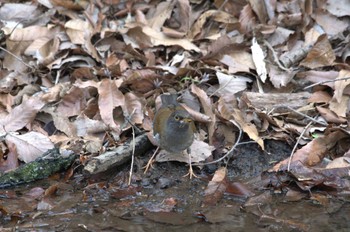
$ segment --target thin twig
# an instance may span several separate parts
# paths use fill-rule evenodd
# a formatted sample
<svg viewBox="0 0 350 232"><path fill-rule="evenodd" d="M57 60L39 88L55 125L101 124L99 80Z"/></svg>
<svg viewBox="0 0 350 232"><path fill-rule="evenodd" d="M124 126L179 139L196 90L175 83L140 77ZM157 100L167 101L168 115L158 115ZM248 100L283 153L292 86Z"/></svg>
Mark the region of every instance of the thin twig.
<svg viewBox="0 0 350 232"><path fill-rule="evenodd" d="M226 82L225 83L224 85L220 87L212 93L209 97L211 97L216 94L216 93L222 89L224 89L232 80L236 78L234 75L233 75L231 79Z"/></svg>
<svg viewBox="0 0 350 232"><path fill-rule="evenodd" d="M128 186L129 185L131 184L131 182L133 171L134 160L135 152L135 146L136 148L135 141L135 131L133 126L132 128L132 136L133 134L132 143L132 149L131 164L129 176Z"/></svg>
<svg viewBox="0 0 350 232"><path fill-rule="evenodd" d="M26 63L19 57L11 52L4 48L0 47L0 49L8 53L14 57L26 66L30 68L30 69L34 69L35 68Z"/></svg>
<svg viewBox="0 0 350 232"><path fill-rule="evenodd" d="M342 78L337 78L333 80L321 81L310 85L303 88L305 90L313 87L317 85L321 85L327 83L335 82L337 81L346 80L350 79L350 77L346 77Z"/></svg>
<svg viewBox="0 0 350 232"><path fill-rule="evenodd" d="M284 70L285 71L290 72L291 70L284 67L279 60L279 59L276 53L271 45L268 41L264 40L264 43L267 47L272 53L274 58L274 60L280 69Z"/></svg>
<svg viewBox="0 0 350 232"><path fill-rule="evenodd" d="M145 167L142 168L145 168L144 174L146 174L150 166L151 168L152 166L153 159L155 158L155 157L159 149L159 145L157 148L158 149L156 149L151 157Z"/></svg>
<svg viewBox="0 0 350 232"><path fill-rule="evenodd" d="M210 162L204 163L193 164L192 166L202 166L206 165L213 164L217 163L229 156L238 145L240 145L239 140L240 142L243 132L241 128L238 123L233 120L229 120L239 129L239 134L237 139L235 143L232 147L225 155L218 159Z"/></svg>
<svg viewBox="0 0 350 232"><path fill-rule="evenodd" d="M308 119L317 124L320 124L324 126L328 126L328 123L326 122L317 121L316 119L309 116L294 109L289 106L286 107L291 110L297 114L302 116Z"/></svg>
<svg viewBox="0 0 350 232"><path fill-rule="evenodd" d="M135 131L134 126L131 122L128 117L125 117L130 124L131 124L132 130L132 137L133 135L132 142L132 148L131 165L130 169L128 185L132 184L131 183L132 176L133 172L134 161L135 155L135 146L136 148L135 141ZM130 116L131 118L133 114L134 114L136 109L134 109L131 114Z"/></svg>
<svg viewBox="0 0 350 232"><path fill-rule="evenodd" d="M296 150L299 143L301 139L307 130L312 124L315 121L311 121L307 124L306 128L305 126L304 128L297 140L294 146L292 151L291 152L288 162L287 169L287 171L290 171L290 166L295 150Z"/></svg>

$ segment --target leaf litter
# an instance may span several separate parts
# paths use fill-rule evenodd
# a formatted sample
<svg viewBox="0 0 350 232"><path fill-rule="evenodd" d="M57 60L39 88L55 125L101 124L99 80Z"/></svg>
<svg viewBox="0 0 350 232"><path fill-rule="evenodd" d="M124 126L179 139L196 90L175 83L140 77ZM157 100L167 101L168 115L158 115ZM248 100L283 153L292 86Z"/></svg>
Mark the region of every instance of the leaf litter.
<svg viewBox="0 0 350 232"><path fill-rule="evenodd" d="M237 147L248 142L256 142L261 150L265 149L267 140L279 140L294 146L294 151L286 160L276 160L274 166L260 176L264 179L257 188L280 189L290 194L318 191L340 197L348 196L350 185L348 180L349 166L349 69L349 3L340 8L332 1L320 1L314 4L309 1L274 2L248 1L217 1L204 3L200 1L102 1L98 2L80 1L44 1L40 0L21 3L0 3L1 30L0 111L1 153L0 168L2 173L15 169L38 158L49 149L57 147L63 150L72 150L80 156L80 165L86 166L100 156L133 139L133 130L151 132L157 97L164 92L177 92L182 98L183 104L196 121L197 133L191 160L201 167L207 162L214 162L222 157L234 158ZM224 193L228 188L226 180L214 188L214 198L210 198L210 206L224 199ZM169 161L189 162L186 158L161 153L156 161L160 162ZM237 191L249 198L250 192L238 183ZM321 197L310 194L304 197L326 204ZM238 133L244 133L244 141L237 141ZM279 183L274 181L282 173L284 177ZM213 182L209 182L206 192L212 189ZM293 222L287 222L291 227L300 226ZM42 207L51 207L50 201L41 201L49 204Z"/></svg>

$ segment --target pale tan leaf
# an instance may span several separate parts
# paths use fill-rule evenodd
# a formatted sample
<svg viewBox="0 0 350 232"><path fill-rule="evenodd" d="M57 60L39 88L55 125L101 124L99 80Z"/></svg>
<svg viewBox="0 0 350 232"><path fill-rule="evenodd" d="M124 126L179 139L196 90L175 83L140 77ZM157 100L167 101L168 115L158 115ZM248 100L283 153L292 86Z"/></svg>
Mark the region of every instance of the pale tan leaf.
<svg viewBox="0 0 350 232"><path fill-rule="evenodd" d="M185 49L186 50L192 50L198 52L200 52L200 49L194 44L186 38L179 39L175 38L172 38L168 37L161 32L156 31L153 29L149 27L143 27L142 30L150 39L153 45L156 46L162 45L166 46L170 46L177 45Z"/></svg>
<svg viewBox="0 0 350 232"><path fill-rule="evenodd" d="M252 80L246 77L241 76L237 75L228 75L218 71L216 73L219 83L219 88L217 92L221 95L220 96L227 94L232 95L239 92L244 90L247 88L247 84L248 82L252 82Z"/></svg>
<svg viewBox="0 0 350 232"><path fill-rule="evenodd" d="M99 83L98 88L99 97L98 102L99 108L102 120L107 125L113 130L118 133L120 130L120 125L117 125L115 121L114 122L114 117L113 112L114 108L121 106L124 107L125 103L125 98L122 92L118 89L117 82L108 79L104 79Z"/></svg>
<svg viewBox="0 0 350 232"><path fill-rule="evenodd" d="M211 121L208 124L208 130L209 144L212 144L213 140L213 135L215 130L216 120L216 116L213 110L211 100L203 90L196 86L197 85L192 84L191 87L191 91L198 97L203 108L205 114L210 117Z"/></svg>
<svg viewBox="0 0 350 232"><path fill-rule="evenodd" d="M196 163L200 163L198 162L204 161L210 156L212 155L212 152L215 148L204 142L197 139L195 139L193 143L190 147L191 153L191 162ZM189 158L187 152L184 152L180 154L176 154L167 152L163 150L157 155L156 160L157 162L176 161L180 162L189 163Z"/></svg>
<svg viewBox="0 0 350 232"><path fill-rule="evenodd" d="M79 115L81 112L86 106L86 99L83 90L75 86L74 86L68 90L61 99L61 100L58 105L56 111L57 112L61 115L69 117Z"/></svg>
<svg viewBox="0 0 350 232"><path fill-rule="evenodd" d="M151 27L155 30L158 31L160 31L161 27L163 26L165 22L171 15L173 9L175 5L176 1L164 1L157 4L156 8L152 18L148 19L149 25Z"/></svg>
<svg viewBox="0 0 350 232"><path fill-rule="evenodd" d="M350 23L349 19L346 17L342 18L336 17L328 13L328 12L318 8L315 13L314 16L315 21L320 25L321 25L324 30L328 36L333 36L343 32L347 29ZM346 4L344 5L349 5L349 2Z"/></svg>
<svg viewBox="0 0 350 232"><path fill-rule="evenodd" d="M128 115L131 117L130 119L132 123L137 124L142 124L144 116L143 112L144 102L145 104L145 99L141 97L139 97L133 93L131 92L125 94L125 103Z"/></svg>
<svg viewBox="0 0 350 232"><path fill-rule="evenodd" d="M27 163L33 161L37 158L42 156L43 153L50 149L54 148L54 145L47 136L37 132L28 132L28 133L21 135L19 135L12 133L7 134L6 138L6 142L10 142L16 145L16 149L18 153L18 158L23 161Z"/></svg>
<svg viewBox="0 0 350 232"><path fill-rule="evenodd" d="M234 52L226 55L226 53L220 60L220 62L228 66L229 70L228 73L245 72L249 72L250 70L255 68L251 54L245 51L236 51Z"/></svg>
<svg viewBox="0 0 350 232"><path fill-rule="evenodd" d="M263 51L259 44L257 42L255 36L252 41L252 45L251 48L252 52L252 56L256 69L258 75L263 83L265 83L267 76L267 72L265 63L264 58L265 60L265 56Z"/></svg>
<svg viewBox="0 0 350 232"><path fill-rule="evenodd" d="M93 29L88 21L84 21L80 19L72 19L74 20L67 21L65 25L66 31L72 43L77 44L83 44L85 43L87 38L85 37L87 32L92 30Z"/></svg>
<svg viewBox="0 0 350 232"><path fill-rule="evenodd" d="M350 167L350 158L348 157L339 157L335 159L331 162L327 164L326 169L339 168L341 168Z"/></svg>
<svg viewBox="0 0 350 232"><path fill-rule="evenodd" d="M34 40L40 38L46 37L50 37L50 35L51 33L49 28L48 27L36 26L29 26L31 27L21 28L16 28L12 33L10 36L9 40L18 42L21 41L30 41L30 43Z"/></svg>
<svg viewBox="0 0 350 232"><path fill-rule="evenodd" d="M6 117L0 119L0 132L7 132L16 131L22 128L28 124L32 122L38 112L45 104L45 102L38 97L30 97L28 100L24 101L19 105L14 108L13 109Z"/></svg>
<svg viewBox="0 0 350 232"><path fill-rule="evenodd" d="M4 22L4 21L11 22L16 22L15 25L18 27L18 23L17 22L26 22L33 20L34 20L42 14L42 13L39 9L38 11L38 6L35 4L30 4L10 3L5 3L7 4L3 4L0 8L0 20Z"/></svg>
<svg viewBox="0 0 350 232"><path fill-rule="evenodd" d="M349 96L348 95L344 95L340 97L340 102L337 101L333 99L329 103L329 108L339 116L344 117L346 117L346 114L348 111Z"/></svg>
<svg viewBox="0 0 350 232"><path fill-rule="evenodd" d="M326 34L322 34L318 39L316 43L307 56L301 63L302 64L299 64L312 69L325 66L329 66L332 65L336 58L334 52Z"/></svg>
<svg viewBox="0 0 350 232"><path fill-rule="evenodd" d="M342 98L344 89L348 86L350 85L350 79L346 79L344 80L336 81L334 84L334 93L333 98L339 103L340 103ZM338 75L337 79L341 79L343 78L350 77L350 71L348 70L341 70Z"/></svg>
<svg viewBox="0 0 350 232"><path fill-rule="evenodd" d="M257 129L255 125L249 122L246 122L243 117L241 111L237 109L234 109L233 116L235 120L240 126L243 131L253 140L257 142L262 149L263 151L264 149L264 142L259 136L258 130Z"/></svg>
<svg viewBox="0 0 350 232"><path fill-rule="evenodd" d="M227 188L227 180L226 182L227 169L224 167L220 167L215 173L212 179L208 184L204 192L205 197L203 201L204 206L205 205L214 205L218 203L222 198Z"/></svg>
<svg viewBox="0 0 350 232"><path fill-rule="evenodd" d="M90 134L90 135L93 134L98 133L105 132L108 128L104 123L98 120L94 120L87 117L85 116L87 115L82 115L84 116L79 116L73 123L73 125L75 125L77 132L77 136L84 137Z"/></svg>
<svg viewBox="0 0 350 232"><path fill-rule="evenodd" d="M335 131L325 136L316 138L303 147L297 150L293 155L291 163L298 164L305 166L313 166L320 163L327 154L328 150L332 148L337 142L343 138L348 137L348 135L341 131ZM287 170L287 165L289 161L289 157L274 166L271 170L276 171L280 171Z"/></svg>
<svg viewBox="0 0 350 232"><path fill-rule="evenodd" d="M325 6L327 10L328 11L332 14L338 17L349 16L350 16L350 5L348 0L339 0L335 1L331 0L327 0L327 4Z"/></svg>

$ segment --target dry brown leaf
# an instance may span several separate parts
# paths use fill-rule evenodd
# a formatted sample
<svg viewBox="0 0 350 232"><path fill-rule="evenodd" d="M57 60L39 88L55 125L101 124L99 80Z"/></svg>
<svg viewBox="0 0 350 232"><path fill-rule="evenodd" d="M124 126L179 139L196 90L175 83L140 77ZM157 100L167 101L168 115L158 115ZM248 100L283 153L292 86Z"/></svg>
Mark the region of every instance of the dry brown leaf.
<svg viewBox="0 0 350 232"><path fill-rule="evenodd" d="M344 168L349 167L350 169L350 158L348 157L339 157L335 159L331 162L327 164L326 169L339 168Z"/></svg>
<svg viewBox="0 0 350 232"><path fill-rule="evenodd" d="M205 114L210 117L211 121L208 125L208 130L209 144L212 144L212 138L215 130L216 120L216 116L213 111L211 100L203 90L196 86L197 85L192 84L191 87L191 91L198 97L203 108Z"/></svg>
<svg viewBox="0 0 350 232"><path fill-rule="evenodd" d="M288 40L289 36L293 34L295 31L287 29L288 28L278 27L277 27L275 31L267 40L271 46L275 46L278 45L283 44Z"/></svg>
<svg viewBox="0 0 350 232"><path fill-rule="evenodd" d="M268 18L268 17L266 9L265 2L254 0L250 0L248 1L251 6L252 9L256 14L257 15L260 22L260 23L265 24Z"/></svg>
<svg viewBox="0 0 350 232"><path fill-rule="evenodd" d="M194 23L189 31L188 37L192 39L197 39L199 38L195 38L200 34L203 29L207 29L204 26L208 19L225 23L234 24L236 24L238 30L239 26L238 20L235 17L230 14L223 11L215 10L208 10L201 14L200 16L195 23Z"/></svg>
<svg viewBox="0 0 350 232"><path fill-rule="evenodd" d="M73 19L71 20L66 22L65 24L66 32L70 39L72 43L77 44L85 44L87 40L86 35L87 32L92 31L93 28L91 26L89 22L81 20L82 19Z"/></svg>
<svg viewBox="0 0 350 232"><path fill-rule="evenodd" d="M67 0L63 1L59 0L50 0L50 3L54 6L59 8L63 8L69 10L81 10L85 8L86 8L89 3L87 0L80 0L77 2L73 0Z"/></svg>
<svg viewBox="0 0 350 232"><path fill-rule="evenodd" d="M108 128L104 123L98 120L94 120L89 118L85 115L83 115L78 117L77 117L75 121L72 124L75 126L76 130L76 135L80 137L84 137L88 135L97 134L103 132L105 132Z"/></svg>
<svg viewBox="0 0 350 232"><path fill-rule="evenodd" d="M308 102L311 103L326 103L330 102L332 98L329 94L328 92L324 91L315 91L315 93L314 91L310 97L309 96Z"/></svg>
<svg viewBox="0 0 350 232"><path fill-rule="evenodd" d="M118 82L107 79L103 79L99 84L98 86L98 90L99 96L98 103L101 116L103 122L113 130L118 133L120 132L120 125L116 124L114 120L114 109L117 107L124 107L125 105L125 98L123 94L119 89L118 86Z"/></svg>
<svg viewBox="0 0 350 232"><path fill-rule="evenodd" d="M44 101L49 103L54 102L59 100L61 96L65 94L71 87L71 84L69 83L62 83L64 84L58 83L60 84L55 85L47 90L42 96L41 99Z"/></svg>
<svg viewBox="0 0 350 232"><path fill-rule="evenodd" d="M245 121L241 111L237 109L234 109L233 113L232 111L232 115L234 119L240 126L243 131L253 140L258 143L262 150L264 150L264 142L259 136L259 135L258 131L255 125L249 122L247 122Z"/></svg>
<svg viewBox="0 0 350 232"><path fill-rule="evenodd" d="M228 182L227 185L226 193L236 196L244 197L248 197L254 195L245 185L239 182Z"/></svg>
<svg viewBox="0 0 350 232"><path fill-rule="evenodd" d="M340 97L340 101L339 102L333 99L330 101L329 106L330 110L331 110L337 114L338 116L342 117L346 117L346 113L350 110L348 110L349 97L348 95L344 95Z"/></svg>
<svg viewBox="0 0 350 232"><path fill-rule="evenodd" d="M350 23L350 21L347 17L342 18L336 17L323 10L318 8L315 13L314 16L315 21L321 26L328 36L334 36L344 32L348 27ZM348 3L344 5L348 5L350 3Z"/></svg>
<svg viewBox="0 0 350 232"><path fill-rule="evenodd" d="M54 144L52 143L48 137L40 133L32 131L22 135L20 135L13 133L8 133L5 139L7 143L8 142L15 144L17 153L18 153L18 159L19 159L27 163L33 161L37 158L42 156L43 153L50 149L54 148Z"/></svg>
<svg viewBox="0 0 350 232"><path fill-rule="evenodd" d="M256 18L252 9L250 5L248 3L247 6L246 4L240 13L239 20L239 21L241 25L241 29L242 33L247 33L251 32L256 25Z"/></svg>
<svg viewBox="0 0 350 232"><path fill-rule="evenodd" d="M341 131L335 131L325 136L316 138L294 153L292 159L291 164L306 166L314 166L320 163L323 159L327 153L337 142L339 140L343 138L348 137L348 135ZM275 165L272 169L272 171L282 171L287 170L287 165L289 161L289 157Z"/></svg>
<svg viewBox="0 0 350 232"><path fill-rule="evenodd" d="M275 88L280 88L286 86L293 78L296 72L297 71L288 71L282 70L276 66L274 65L268 64L269 74L269 78Z"/></svg>
<svg viewBox="0 0 350 232"><path fill-rule="evenodd" d="M1 79L0 80L0 93L4 93L6 94L10 93L17 84L17 79L16 81L17 73L15 72L10 72L10 73Z"/></svg>
<svg viewBox="0 0 350 232"><path fill-rule="evenodd" d="M156 8L153 13L153 17L148 19L148 25L152 28L157 31L161 31L161 29L167 19L169 19L171 16L172 11L176 3L176 1L164 1L166 2L161 2L158 4L157 4Z"/></svg>
<svg viewBox="0 0 350 232"><path fill-rule="evenodd" d="M2 154L0 158L0 172L5 173L3 172L17 168L19 165L18 158L18 154L16 149L16 145L10 142L6 142L6 143L8 150L7 157L5 160L3 156L3 151L2 151L5 145L4 142L1 142L1 152Z"/></svg>
<svg viewBox="0 0 350 232"><path fill-rule="evenodd" d="M254 69L255 67L252 59L252 55L245 51L239 50L229 54L223 55L221 59L220 58L220 62L228 66L228 73L244 72L249 73L250 69Z"/></svg>
<svg viewBox="0 0 350 232"><path fill-rule="evenodd" d="M56 111L57 112L62 116L70 117L73 116L79 115L81 112L86 106L86 102L85 95L84 91L80 88L73 86L73 87L69 89L61 99L60 103L58 105Z"/></svg>
<svg viewBox="0 0 350 232"><path fill-rule="evenodd" d="M219 83L219 89L216 91L218 92L220 96L226 95L234 95L234 94L244 90L247 88L247 83L252 81L251 79L243 76L237 75L228 75L218 71L216 73Z"/></svg>
<svg viewBox="0 0 350 232"><path fill-rule="evenodd" d="M139 96L138 96L131 92L125 94L125 104L127 111L129 117L130 115L130 121L135 124L142 124L144 118L143 109L145 104L145 99Z"/></svg>
<svg viewBox="0 0 350 232"><path fill-rule="evenodd" d="M323 118L329 123L346 123L347 121L347 119L346 118L342 118L337 115L331 110L330 109L319 106L316 106L316 108Z"/></svg>
<svg viewBox="0 0 350 232"><path fill-rule="evenodd" d="M211 120L212 119L208 116L204 114L194 110L186 105L187 104L182 104L180 105L186 109L184 110L187 110L196 122L209 123Z"/></svg>
<svg viewBox="0 0 350 232"><path fill-rule="evenodd" d="M324 5L328 12L329 12L334 15L339 17L348 16L350 15L350 4L347 3L349 3L348 0L336 0L338 1L327 0L327 4Z"/></svg>
<svg viewBox="0 0 350 232"><path fill-rule="evenodd" d="M212 153L212 152L215 148L204 142L197 139L195 139L193 143L190 147L191 153L191 162L196 163L198 163L204 161L213 154ZM187 153L177 154L167 152L163 150L157 155L156 160L157 162L176 161L180 162L189 163L189 158Z"/></svg>
<svg viewBox="0 0 350 232"><path fill-rule="evenodd" d="M328 39L326 34L322 34L318 39L316 43L307 56L301 63L300 65L307 67L312 69L320 67L332 65L336 58L331 45Z"/></svg>
<svg viewBox="0 0 350 232"><path fill-rule="evenodd" d="M226 179L227 169L224 167L220 167L215 173L211 181L209 182L207 187L204 192L205 196L203 203L206 206L212 206L218 203L222 198L225 192L227 187Z"/></svg>
<svg viewBox="0 0 350 232"><path fill-rule="evenodd" d="M36 115L39 111L45 104L44 100L43 102L39 97L30 97L28 100L24 101L19 105L14 108L13 109L6 117L0 119L0 132L12 132L21 129L28 124L30 124L34 119Z"/></svg>
<svg viewBox="0 0 350 232"><path fill-rule="evenodd" d="M48 64L54 62L54 60L58 57L54 57L56 56L59 49L60 41L58 37L56 35L63 32L59 31L59 27L55 28L57 29L50 29L49 34L49 36L41 37L40 37L36 39L28 46L24 52L25 55L32 56L37 59L39 63Z"/></svg>
<svg viewBox="0 0 350 232"><path fill-rule="evenodd" d="M339 72L337 71L319 71L311 70L313 71L302 72L297 75L313 83L316 83L325 81L327 82L322 84L330 87L334 89L334 82L332 82L339 74ZM328 82L328 81L332 81L331 82Z"/></svg>
<svg viewBox="0 0 350 232"><path fill-rule="evenodd" d="M1 7L0 8L0 20L3 21L12 22L22 22L26 21L26 22L35 20L43 13L37 8L39 7L35 4L31 4L11 3L6 3Z"/></svg>
<svg viewBox="0 0 350 232"><path fill-rule="evenodd" d="M232 114L234 111L238 106L235 96L231 95L222 95L218 101L218 104L217 109L220 114L220 116L224 118L225 120L229 120L232 119Z"/></svg>
<svg viewBox="0 0 350 232"><path fill-rule="evenodd" d="M158 45L169 46L176 45L190 51L192 50L196 52L200 52L200 49L194 44L189 40L187 38L183 38L179 39L167 37L164 33L156 31L153 29L146 26L142 28L143 33L144 33L148 36L149 36L151 42L153 46L160 46Z"/></svg>
<svg viewBox="0 0 350 232"><path fill-rule="evenodd" d="M343 80L335 81L334 86L334 92L333 99L335 99L339 104L341 101L341 97L342 99L343 93L345 88L350 85L350 79L347 79ZM335 79L340 79L348 77L350 77L350 71L348 70L340 70L338 77Z"/></svg>
<svg viewBox="0 0 350 232"><path fill-rule="evenodd" d="M257 73L263 83L265 83L267 77L267 73L265 61L264 62L265 56L263 50L257 42L255 36L252 41L252 45L251 47L252 53L252 57L256 70Z"/></svg>
<svg viewBox="0 0 350 232"><path fill-rule="evenodd" d="M7 50L13 54L5 53L5 56L3 62L3 67L9 70L12 70L21 73L21 72L25 73L28 68L29 67L15 57L16 56L20 56L29 45L31 43L27 41L13 41L7 40L6 43ZM16 55L14 56L11 54Z"/></svg>

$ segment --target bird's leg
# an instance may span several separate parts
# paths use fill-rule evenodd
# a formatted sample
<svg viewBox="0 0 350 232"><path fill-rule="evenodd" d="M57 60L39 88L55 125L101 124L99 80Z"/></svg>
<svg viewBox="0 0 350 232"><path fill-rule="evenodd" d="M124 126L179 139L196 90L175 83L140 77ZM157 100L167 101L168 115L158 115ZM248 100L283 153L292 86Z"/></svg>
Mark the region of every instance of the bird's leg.
<svg viewBox="0 0 350 232"><path fill-rule="evenodd" d="M194 177L197 178L198 178L198 176L194 174L192 167L191 156L191 151L189 147L186 151L188 155L189 161L189 172L183 177L188 176L190 177L191 180L193 175Z"/></svg>
<svg viewBox="0 0 350 232"><path fill-rule="evenodd" d="M159 147L157 147L157 148L150 159L149 160L147 164L145 164L147 165L143 167L145 168L144 174L147 172L150 167L152 167L152 165L154 161L155 156L157 153L159 149Z"/></svg>

